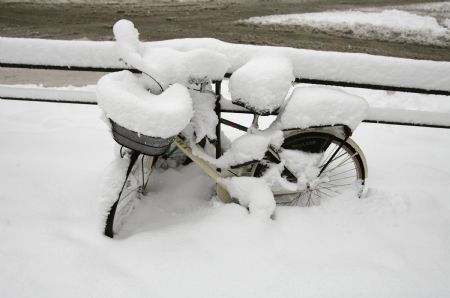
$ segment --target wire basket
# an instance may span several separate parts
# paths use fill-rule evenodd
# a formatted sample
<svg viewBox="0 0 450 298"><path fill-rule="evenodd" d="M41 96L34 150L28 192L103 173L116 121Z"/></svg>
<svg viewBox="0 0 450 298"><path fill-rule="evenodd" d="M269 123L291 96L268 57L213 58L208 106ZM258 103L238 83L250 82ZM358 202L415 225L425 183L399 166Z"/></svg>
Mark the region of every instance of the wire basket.
<svg viewBox="0 0 450 298"><path fill-rule="evenodd" d="M168 151L170 146L174 140L176 136L168 138L153 137L138 133L134 131L128 129L124 127L109 119L111 123L112 134L115 141L121 145L128 148L139 152L146 155L153 156L158 156L163 154Z"/></svg>

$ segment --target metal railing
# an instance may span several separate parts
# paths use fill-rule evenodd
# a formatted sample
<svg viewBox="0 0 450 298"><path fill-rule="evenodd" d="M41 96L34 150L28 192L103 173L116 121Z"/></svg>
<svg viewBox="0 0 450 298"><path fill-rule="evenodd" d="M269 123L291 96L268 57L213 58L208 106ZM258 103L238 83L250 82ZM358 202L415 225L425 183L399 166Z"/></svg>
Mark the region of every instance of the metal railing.
<svg viewBox="0 0 450 298"><path fill-rule="evenodd" d="M415 88L394 86L371 84L324 80L311 79L307 78L296 78L295 82L319 85L325 85L343 87L347 87L367 89L403 92L433 95L437 95L450 96L450 91L440 90L430 90L419 88ZM91 67L69 66L41 65L29 64L0 63L0 67L11 68L33 69L54 70L74 71L105 72L105 73L123 70L126 68L111 68ZM420 121L399 121L391 120L366 119L362 122L385 124L400 125L426 127L441 128L450 129L450 115L448 116L449 121L442 124L424 123L420 123ZM50 102L81 104L97 104L95 102L72 100L59 100L44 98L28 98L8 96L2 96L1 99L14 100ZM135 73L139 73L140 71L133 69L126 69ZM230 77L232 73L227 73L226 78Z"/></svg>

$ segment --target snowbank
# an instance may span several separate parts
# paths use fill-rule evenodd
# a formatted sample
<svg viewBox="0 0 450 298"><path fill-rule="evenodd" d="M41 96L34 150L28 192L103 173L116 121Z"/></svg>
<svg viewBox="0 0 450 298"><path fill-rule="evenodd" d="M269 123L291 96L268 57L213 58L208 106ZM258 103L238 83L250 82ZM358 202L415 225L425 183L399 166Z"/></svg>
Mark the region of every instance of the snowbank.
<svg viewBox="0 0 450 298"><path fill-rule="evenodd" d="M349 53L328 52L290 48L233 44L207 38L181 39L144 43L147 49L167 47L180 51L187 51L201 48L215 51L224 54L228 59L231 65L227 72L233 72L254 57L260 55L278 55L285 56L293 62L294 76L303 78L338 81L362 83L450 91L450 62L441 62L422 60L417 60ZM14 38L0 37L0 63L34 64L112 68L121 68L125 67L115 52L114 42L80 41L70 41Z"/></svg>
<svg viewBox="0 0 450 298"><path fill-rule="evenodd" d="M89 103L96 103L97 101L95 93L96 86L92 85L80 87L71 86L59 87L47 87L40 85L27 84L15 85L0 85L0 97L9 98L41 99L59 101L73 101Z"/></svg>
<svg viewBox="0 0 450 298"><path fill-rule="evenodd" d="M149 183L149 194L143 198L119 240L108 239L99 233L97 223L97 208L100 182L104 176L104 169L119 153L111 150L113 142L106 126L98 118L99 110L96 106L0 101L0 237L2 241L0 248L0 290L3 297L77 298L82 297L207 297L211 298L252 297L264 298L333 297L402 297L415 298L448 296L450 268L450 185L449 160L450 136L448 130L362 124L353 136L365 153L370 166L371 176L367 197L360 200L344 195L312 208L277 208L274 220L259 220L237 204L222 204L212 200L213 181L193 165L165 171L156 170Z"/></svg>
<svg viewBox="0 0 450 298"><path fill-rule="evenodd" d="M325 32L336 32L354 35L361 38L378 39L392 41L420 43L424 44L447 45L450 43L450 29L440 25L434 17L417 15L412 13L395 9L389 9L378 12L367 12L350 10L346 11L334 11L313 13L278 15L274 15L259 17L252 17L240 22L263 25L295 25L306 26L318 29Z"/></svg>

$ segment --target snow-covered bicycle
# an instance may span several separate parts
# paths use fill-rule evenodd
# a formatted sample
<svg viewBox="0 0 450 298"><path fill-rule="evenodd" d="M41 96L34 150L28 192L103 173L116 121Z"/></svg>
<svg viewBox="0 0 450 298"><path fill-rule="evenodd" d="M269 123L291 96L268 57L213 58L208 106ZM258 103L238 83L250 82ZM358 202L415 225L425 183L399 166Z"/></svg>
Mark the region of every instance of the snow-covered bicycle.
<svg viewBox="0 0 450 298"><path fill-rule="evenodd" d="M107 75L99 81L97 91L99 104L105 113L114 138L121 146L121 166L116 167L117 180L115 193L106 198L105 235L112 237L119 231L124 221L133 209L134 202L146 193L150 175L158 160L168 163L179 163L188 158L217 182L217 196L226 203L234 199L254 212L271 216L276 204L305 206L316 205L323 199L351 191L357 196L361 194L367 175L367 166L363 152L350 137L355 128L362 120L367 109L367 103L362 99L333 88L312 87L308 86L291 88L293 79L292 66L287 58L273 55L254 57L234 72L229 81L230 101L222 93L222 79L230 67L224 55L206 50L180 52L166 48L146 49L138 42L136 30L131 22L119 21L114 28L120 56L130 65L142 71L141 76L124 71ZM249 128L221 117L224 112L253 114L253 121ZM245 131L243 135L232 142L226 141L220 125L226 125ZM270 115L275 118L267 129L259 129L259 117Z"/></svg>

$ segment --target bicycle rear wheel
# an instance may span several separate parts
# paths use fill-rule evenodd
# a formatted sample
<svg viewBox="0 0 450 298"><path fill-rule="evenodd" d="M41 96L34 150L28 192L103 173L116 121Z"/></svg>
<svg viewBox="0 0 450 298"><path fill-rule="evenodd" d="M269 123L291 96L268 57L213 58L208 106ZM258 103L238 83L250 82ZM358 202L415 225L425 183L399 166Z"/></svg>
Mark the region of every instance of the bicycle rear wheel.
<svg viewBox="0 0 450 298"><path fill-rule="evenodd" d="M277 204L282 205L294 205L305 206L318 205L322 199L336 196L352 188L357 190L360 195L367 177L367 168L364 155L358 145L349 138L347 139L332 131L324 131L319 129L313 130L303 132L287 137L282 146L282 150L293 154L290 155L294 157L296 152L300 152L301 156L306 156L302 153L310 154L317 159L313 166L317 169L313 177L305 177L304 173L290 170L289 161L281 174L283 178L289 182L297 184L301 181L305 186L297 191L279 190L274 192ZM272 153L268 152L264 160L257 165L254 174L257 177L263 176L269 167L271 163L280 161Z"/></svg>
<svg viewBox="0 0 450 298"><path fill-rule="evenodd" d="M145 195L148 182L157 157L153 156L148 156L132 150L128 157L129 164L126 173L124 173L124 181L117 199L111 207L107 216L104 233L108 237L113 238L121 229L126 219L134 209L137 200L141 199L142 196Z"/></svg>

